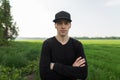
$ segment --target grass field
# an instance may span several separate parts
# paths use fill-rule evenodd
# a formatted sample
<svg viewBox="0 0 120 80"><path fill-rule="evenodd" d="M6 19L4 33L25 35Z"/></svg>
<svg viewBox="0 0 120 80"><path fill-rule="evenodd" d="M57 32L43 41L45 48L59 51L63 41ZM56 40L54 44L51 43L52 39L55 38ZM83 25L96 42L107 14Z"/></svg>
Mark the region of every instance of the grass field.
<svg viewBox="0 0 120 80"><path fill-rule="evenodd" d="M32 73L35 73L36 76L35 77L34 76L35 80L39 80L39 75L38 66L39 58L42 42L41 40L26 40L22 41L23 40L19 41L11 42L12 43L8 46L0 46L0 80L28 80L26 76L27 76ZM87 80L120 80L120 61L120 40L81 40L82 44L83 43L87 59L89 68L89 74Z"/></svg>
<svg viewBox="0 0 120 80"><path fill-rule="evenodd" d="M119 62L120 58L120 40L85 40L81 41L84 43L85 50L88 61L89 67L89 73L88 80L120 80L120 60Z"/></svg>

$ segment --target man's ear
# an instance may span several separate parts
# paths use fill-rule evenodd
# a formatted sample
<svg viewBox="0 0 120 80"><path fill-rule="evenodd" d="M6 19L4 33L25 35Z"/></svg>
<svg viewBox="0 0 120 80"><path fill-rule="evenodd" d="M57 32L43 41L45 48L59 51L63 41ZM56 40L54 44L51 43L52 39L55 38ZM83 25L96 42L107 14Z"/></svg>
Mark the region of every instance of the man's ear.
<svg viewBox="0 0 120 80"><path fill-rule="evenodd" d="M70 22L70 27L68 28L71 28L71 24Z"/></svg>
<svg viewBox="0 0 120 80"><path fill-rule="evenodd" d="M56 29L57 24L55 23L54 25Z"/></svg>

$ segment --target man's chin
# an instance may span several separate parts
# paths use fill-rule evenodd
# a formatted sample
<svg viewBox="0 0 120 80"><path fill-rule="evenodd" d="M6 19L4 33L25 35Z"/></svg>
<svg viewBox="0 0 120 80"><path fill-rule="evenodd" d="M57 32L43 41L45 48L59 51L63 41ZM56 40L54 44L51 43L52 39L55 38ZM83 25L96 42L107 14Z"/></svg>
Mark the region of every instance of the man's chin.
<svg viewBox="0 0 120 80"><path fill-rule="evenodd" d="M66 33L60 33L61 38L62 37L64 37L68 34Z"/></svg>
<svg viewBox="0 0 120 80"><path fill-rule="evenodd" d="M61 34L61 37L65 37L67 35L65 34Z"/></svg>

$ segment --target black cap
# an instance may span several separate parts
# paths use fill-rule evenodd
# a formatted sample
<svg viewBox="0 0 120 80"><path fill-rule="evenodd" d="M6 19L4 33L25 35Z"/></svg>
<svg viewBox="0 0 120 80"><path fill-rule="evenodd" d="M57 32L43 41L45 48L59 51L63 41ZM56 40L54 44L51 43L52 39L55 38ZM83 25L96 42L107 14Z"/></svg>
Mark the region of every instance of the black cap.
<svg viewBox="0 0 120 80"><path fill-rule="evenodd" d="M57 22L59 20L64 19L69 21L72 22L71 17L69 13L65 11L61 11L55 14L55 20L54 18L53 22Z"/></svg>

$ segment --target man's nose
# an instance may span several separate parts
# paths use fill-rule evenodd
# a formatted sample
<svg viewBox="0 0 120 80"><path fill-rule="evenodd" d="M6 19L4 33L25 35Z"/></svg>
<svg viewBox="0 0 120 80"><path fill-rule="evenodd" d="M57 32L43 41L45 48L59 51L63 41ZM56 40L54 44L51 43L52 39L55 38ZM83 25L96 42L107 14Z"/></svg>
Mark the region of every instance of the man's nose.
<svg viewBox="0 0 120 80"><path fill-rule="evenodd" d="M65 24L63 22L61 26L63 28L65 28Z"/></svg>

